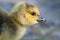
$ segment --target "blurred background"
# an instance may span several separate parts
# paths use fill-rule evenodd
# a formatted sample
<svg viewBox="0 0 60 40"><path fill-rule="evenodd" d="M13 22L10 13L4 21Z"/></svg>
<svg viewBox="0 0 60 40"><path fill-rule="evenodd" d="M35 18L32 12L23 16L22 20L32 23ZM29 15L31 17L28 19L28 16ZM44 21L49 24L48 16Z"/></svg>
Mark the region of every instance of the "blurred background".
<svg viewBox="0 0 60 40"><path fill-rule="evenodd" d="M1 7L7 10L8 11L12 10L12 9L16 3L20 1L20 2L23 1L29 2L34 4L39 8L40 12L40 17L46 18L47 21L44 23L40 23L28 26L27 29L26 33L25 34L21 40L60 40L60 0L0 0L0 7Z"/></svg>

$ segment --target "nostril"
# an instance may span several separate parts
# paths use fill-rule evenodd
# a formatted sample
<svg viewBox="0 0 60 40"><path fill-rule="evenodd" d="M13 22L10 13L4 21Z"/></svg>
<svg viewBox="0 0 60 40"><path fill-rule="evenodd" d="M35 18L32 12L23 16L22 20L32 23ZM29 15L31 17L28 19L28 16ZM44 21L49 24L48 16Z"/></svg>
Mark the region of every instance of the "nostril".
<svg viewBox="0 0 60 40"><path fill-rule="evenodd" d="M41 17L40 20L42 21L46 21L46 19Z"/></svg>
<svg viewBox="0 0 60 40"><path fill-rule="evenodd" d="M47 22L46 21L46 19L41 17L40 20L36 20L41 23Z"/></svg>

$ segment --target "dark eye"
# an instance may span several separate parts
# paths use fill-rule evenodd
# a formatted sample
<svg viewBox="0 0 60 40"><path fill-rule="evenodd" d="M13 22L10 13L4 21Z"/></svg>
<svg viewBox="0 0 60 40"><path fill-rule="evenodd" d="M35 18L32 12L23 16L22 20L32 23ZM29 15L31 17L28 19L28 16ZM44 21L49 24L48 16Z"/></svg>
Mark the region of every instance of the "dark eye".
<svg viewBox="0 0 60 40"><path fill-rule="evenodd" d="M32 12L31 15L34 16L37 14L34 12Z"/></svg>

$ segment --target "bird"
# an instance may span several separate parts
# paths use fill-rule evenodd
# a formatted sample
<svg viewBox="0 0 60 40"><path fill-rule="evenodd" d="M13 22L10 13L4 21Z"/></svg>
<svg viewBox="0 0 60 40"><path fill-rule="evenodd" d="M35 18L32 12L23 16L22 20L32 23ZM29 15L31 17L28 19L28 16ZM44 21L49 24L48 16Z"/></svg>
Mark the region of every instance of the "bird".
<svg viewBox="0 0 60 40"><path fill-rule="evenodd" d="M11 10L10 12L9 12L5 10L0 8L0 40L17 40L21 39L24 35L26 31L26 25L32 25L38 23L37 19L38 21L39 19L39 14L40 16L39 10L37 6L27 2L18 2L18 4L17 2L15 6L14 4L14 6Z"/></svg>

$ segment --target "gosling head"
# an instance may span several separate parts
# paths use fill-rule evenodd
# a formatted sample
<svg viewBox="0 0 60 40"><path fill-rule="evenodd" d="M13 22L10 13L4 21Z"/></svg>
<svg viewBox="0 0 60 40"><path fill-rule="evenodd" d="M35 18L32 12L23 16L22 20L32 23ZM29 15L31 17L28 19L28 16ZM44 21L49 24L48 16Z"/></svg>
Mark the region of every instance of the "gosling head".
<svg viewBox="0 0 60 40"><path fill-rule="evenodd" d="M12 12L11 12L13 16L11 17L15 19L20 23L24 25L26 25L38 23L37 19L38 21L39 17L39 14L40 16L39 10L35 5L25 2L21 3L19 3L13 8Z"/></svg>

